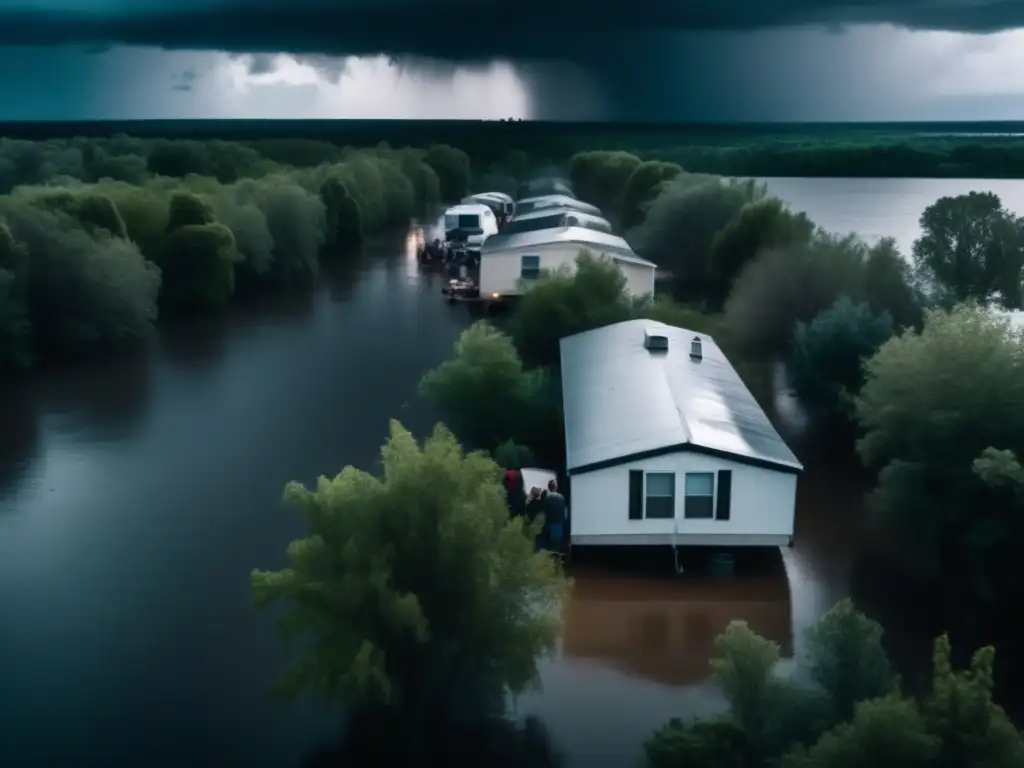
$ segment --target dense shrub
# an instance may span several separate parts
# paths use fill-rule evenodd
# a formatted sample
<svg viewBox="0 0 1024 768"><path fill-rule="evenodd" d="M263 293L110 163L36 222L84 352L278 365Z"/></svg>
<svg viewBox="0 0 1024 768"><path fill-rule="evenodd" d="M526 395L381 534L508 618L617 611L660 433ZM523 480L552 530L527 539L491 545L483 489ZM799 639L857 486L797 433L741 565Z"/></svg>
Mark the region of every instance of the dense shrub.
<svg viewBox="0 0 1024 768"><path fill-rule="evenodd" d="M566 336L629 319L632 313L632 306L625 292L625 278L615 265L595 258L583 251L578 258L575 272L554 274L544 279L520 300L509 326L509 332L524 363L528 366L560 366L559 340Z"/></svg>
<svg viewBox="0 0 1024 768"><path fill-rule="evenodd" d="M309 284L318 273L320 252L325 242L326 216L325 206L319 195L307 191L287 177L269 177L259 180L246 180L238 183L232 191L236 204L254 207L261 215L263 225L247 235L250 244L257 242L265 246L265 235L269 235L271 246L271 259L268 267L262 274L269 274L276 283L288 286ZM257 225L257 220L250 215L250 224Z"/></svg>
<svg viewBox="0 0 1024 768"><path fill-rule="evenodd" d="M144 260L136 245L104 232L90 233L66 213L46 210L9 198L0 198L0 215L7 221L13 240L23 248L25 301L36 351L41 355L79 355L142 338L150 333L157 313L156 303L160 285L160 271ZM14 283L22 277L16 271Z"/></svg>
<svg viewBox="0 0 1024 768"><path fill-rule="evenodd" d="M27 252L23 245L15 241L6 223L0 220L0 370L26 368L33 362L34 356L32 345L26 282Z"/></svg>
<svg viewBox="0 0 1024 768"><path fill-rule="evenodd" d="M896 262L901 258L890 241L869 246L855 236L839 237L819 233L807 244L766 251L746 266L736 281L725 307L725 325L730 335L746 354L768 358L788 354L797 323L810 321L844 295L856 302L867 302L875 312L888 312L894 319L910 317L919 312L914 295L905 282L905 270Z"/></svg>
<svg viewBox="0 0 1024 768"><path fill-rule="evenodd" d="M471 175L470 157L464 152L447 145L432 145L427 151L424 161L436 174L439 180L439 186L441 199L447 202L459 200L467 194L469 187Z"/></svg>
<svg viewBox="0 0 1024 768"><path fill-rule="evenodd" d="M662 185L671 181L683 173L683 169L675 163L654 160L643 162L636 166L626 182L622 197L620 219L623 229L630 229L641 224L645 218L647 207L662 189Z"/></svg>
<svg viewBox="0 0 1024 768"><path fill-rule="evenodd" d="M792 213L779 199L767 198L747 203L724 228L717 232L711 243L708 292L710 302L716 310L724 304L735 280L745 266L761 252L774 248L782 248L808 243L814 232L814 225L804 213Z"/></svg>
<svg viewBox="0 0 1024 768"><path fill-rule="evenodd" d="M644 223L630 234L630 241L638 253L674 273L677 297L694 300L706 296L711 283L711 251L715 238L751 199L749 191L738 184L730 183L715 177L694 177L685 174L669 184L650 205Z"/></svg>
<svg viewBox="0 0 1024 768"><path fill-rule="evenodd" d="M616 217L629 179L641 162L639 158L627 152L617 151L588 151L579 153L570 158L568 165L570 179L578 197L600 208L607 216Z"/></svg>
<svg viewBox="0 0 1024 768"><path fill-rule="evenodd" d="M820 313L809 323L797 323L788 367L793 387L803 404L822 426L833 428L850 424L854 421L854 399L859 393L864 380L863 364L893 335L894 328L891 316L886 312L876 315L866 303L855 304L844 295L830 308Z"/></svg>
<svg viewBox="0 0 1024 768"><path fill-rule="evenodd" d="M161 297L165 305L177 309L218 309L227 305L234 292L234 265L239 260L232 231L220 224L185 224L169 231L164 255L161 261L164 278L164 287Z"/></svg>
<svg viewBox="0 0 1024 768"><path fill-rule="evenodd" d="M441 406L450 422L459 429L459 434L476 448L494 449L508 439L525 444L539 421L545 416L540 411L550 386L546 372L541 369L526 371L509 337L485 322L479 322L464 331L456 345L454 357L426 374L421 383L421 391Z"/></svg>

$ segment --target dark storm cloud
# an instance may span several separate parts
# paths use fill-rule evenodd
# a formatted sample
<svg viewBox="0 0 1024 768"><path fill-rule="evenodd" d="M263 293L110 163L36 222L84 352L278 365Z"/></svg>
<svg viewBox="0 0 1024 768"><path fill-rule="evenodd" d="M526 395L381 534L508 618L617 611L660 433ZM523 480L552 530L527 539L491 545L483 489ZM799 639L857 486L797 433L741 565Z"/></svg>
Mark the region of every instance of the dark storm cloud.
<svg viewBox="0 0 1024 768"><path fill-rule="evenodd" d="M275 55L269 54L261 53L247 56L247 65L249 73L256 75L273 73L277 67Z"/></svg>
<svg viewBox="0 0 1024 768"><path fill-rule="evenodd" d="M453 60L501 57L517 59L571 55L575 42L590 33L618 33L632 31L740 31L805 24L888 23L914 28L965 31L993 31L1024 26L1024 3L1019 0L686 0L517 0L505 3L491 0L245 0L97 2L94 10L81 11L82 3L10 0L0 10L0 43L17 44L103 41L182 48L212 48L231 51L339 54L395 53Z"/></svg>
<svg viewBox="0 0 1024 768"><path fill-rule="evenodd" d="M699 119L712 113L719 119L743 119L744 72L751 68L743 49L730 44L728 61L713 43L740 32L813 24L834 28L856 23L889 23L910 28L986 32L1024 26L1024 0L596 0L293 0L105 0L84 13L82 3L69 0L7 0L0 9L0 44L111 43L225 51L248 55L251 73L268 72L274 61L263 54L283 52L302 55L335 82L343 73L337 56L387 54L404 61L478 62L501 58L514 61L527 76L537 117L567 117L569 86L553 73L550 62L568 62L572 71L599 85L610 117L644 119ZM787 119L785 104L774 104L775 119ZM731 96L715 85L729 81Z"/></svg>

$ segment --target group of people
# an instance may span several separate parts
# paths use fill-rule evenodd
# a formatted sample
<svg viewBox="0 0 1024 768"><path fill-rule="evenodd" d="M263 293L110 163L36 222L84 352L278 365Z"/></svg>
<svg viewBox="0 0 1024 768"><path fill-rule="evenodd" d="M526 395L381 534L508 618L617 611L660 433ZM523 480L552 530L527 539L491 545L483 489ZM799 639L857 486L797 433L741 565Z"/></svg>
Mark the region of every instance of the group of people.
<svg viewBox="0 0 1024 768"><path fill-rule="evenodd" d="M539 515L543 515L543 526L536 540L536 548L560 553L563 547L568 511L566 499L558 490L557 481L553 479L548 482L546 490L534 486L527 494L524 484L522 473L516 470L509 470L505 472L504 485L510 515L524 517L527 522L532 524Z"/></svg>

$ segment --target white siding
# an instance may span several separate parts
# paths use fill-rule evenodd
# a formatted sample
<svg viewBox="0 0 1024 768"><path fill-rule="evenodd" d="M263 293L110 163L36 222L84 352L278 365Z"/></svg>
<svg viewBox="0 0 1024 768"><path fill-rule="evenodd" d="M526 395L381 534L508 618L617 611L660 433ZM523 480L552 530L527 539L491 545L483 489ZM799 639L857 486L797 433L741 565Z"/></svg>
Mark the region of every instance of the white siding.
<svg viewBox="0 0 1024 768"><path fill-rule="evenodd" d="M572 476L570 480L571 502L571 531L573 544L671 544L674 532L678 545L783 545L793 535L795 510L797 475L753 466L693 452L684 451ZM730 520L687 519L684 514L685 472L716 472L723 469L732 470ZM629 471L638 469L651 472L676 472L675 519L629 519Z"/></svg>
<svg viewBox="0 0 1024 768"><path fill-rule="evenodd" d="M626 289L630 296L636 297L653 296L655 289L655 278L656 268L652 266L647 266L619 260L618 265L626 278Z"/></svg>
<svg viewBox="0 0 1024 768"><path fill-rule="evenodd" d="M530 248L521 248L482 254L479 274L479 287L482 298L489 298L494 294L501 296L516 295L520 294L520 281L521 259L522 255L539 255L541 270L556 271L561 268L574 269L577 258L582 250L586 250L598 258L610 258L606 253L571 243L551 243ZM615 262L627 277L627 291L633 296L651 295L654 289L654 269L634 264Z"/></svg>

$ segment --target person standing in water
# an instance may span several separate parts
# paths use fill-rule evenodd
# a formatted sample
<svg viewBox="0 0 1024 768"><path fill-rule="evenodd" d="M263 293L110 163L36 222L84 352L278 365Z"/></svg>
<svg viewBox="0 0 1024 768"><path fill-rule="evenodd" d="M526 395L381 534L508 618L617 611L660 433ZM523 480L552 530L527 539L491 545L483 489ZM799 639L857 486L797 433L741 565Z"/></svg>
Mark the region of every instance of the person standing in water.
<svg viewBox="0 0 1024 768"><path fill-rule="evenodd" d="M543 501L543 510L545 517L545 523L547 546L550 551L561 552L563 540L568 513L566 500L562 494L558 492L558 487L555 479L548 482L548 488Z"/></svg>
<svg viewBox="0 0 1024 768"><path fill-rule="evenodd" d="M543 502L541 498L541 488L533 487L530 491L525 510L525 517L527 525L532 525L538 516L543 514ZM540 550L544 544L544 533L542 530L537 536L535 540L535 549Z"/></svg>

